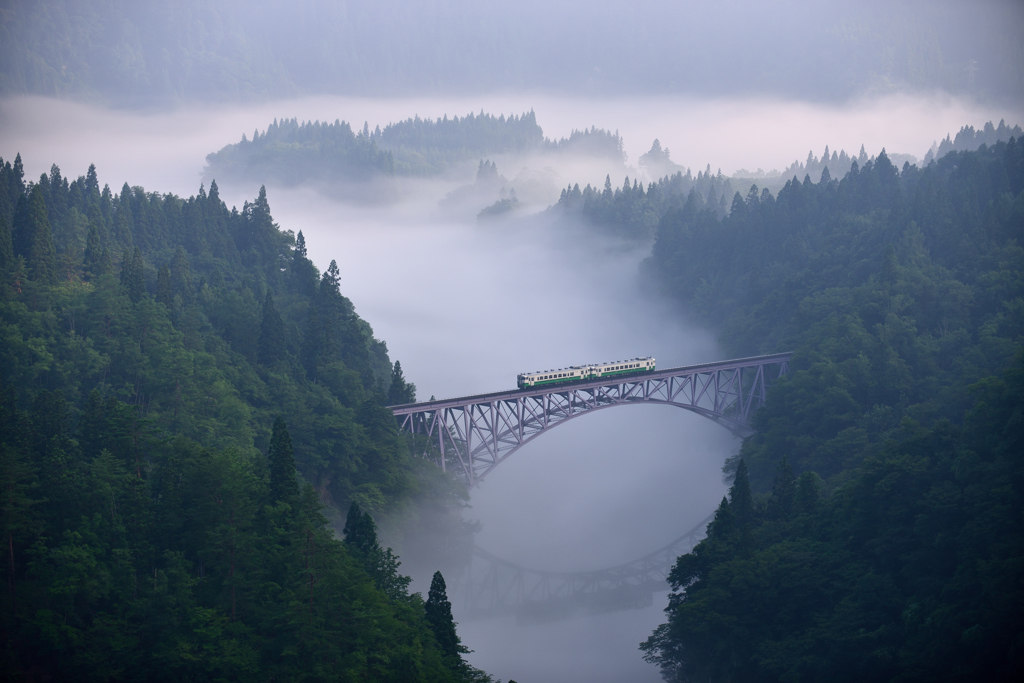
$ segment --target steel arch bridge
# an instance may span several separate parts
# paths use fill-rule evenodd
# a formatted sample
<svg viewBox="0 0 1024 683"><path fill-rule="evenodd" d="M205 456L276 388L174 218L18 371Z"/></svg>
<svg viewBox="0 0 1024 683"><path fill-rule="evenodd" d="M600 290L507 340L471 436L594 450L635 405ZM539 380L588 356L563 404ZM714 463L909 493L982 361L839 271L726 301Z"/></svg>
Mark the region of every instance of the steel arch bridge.
<svg viewBox="0 0 1024 683"><path fill-rule="evenodd" d="M553 387L510 391L395 406L390 408L400 421L400 428L420 438L424 456L435 460L444 471L454 467L470 486L474 486L514 452L546 431L577 417L611 407L644 403L676 406L714 420L739 436L751 435L750 420L755 410L763 405L770 383L787 373L791 352L660 370L642 374L584 381Z"/></svg>
<svg viewBox="0 0 1024 683"><path fill-rule="evenodd" d="M602 570L579 572L555 572L528 569L497 557L478 547L474 548L472 559L464 575L457 578L452 596L462 613L471 618L484 618L515 614L519 623L535 623L561 619L580 613L596 613L650 606L653 601L653 594L668 589L667 578L678 557L691 551L704 536L708 523L714 518L712 514L687 532L664 547L637 560Z"/></svg>

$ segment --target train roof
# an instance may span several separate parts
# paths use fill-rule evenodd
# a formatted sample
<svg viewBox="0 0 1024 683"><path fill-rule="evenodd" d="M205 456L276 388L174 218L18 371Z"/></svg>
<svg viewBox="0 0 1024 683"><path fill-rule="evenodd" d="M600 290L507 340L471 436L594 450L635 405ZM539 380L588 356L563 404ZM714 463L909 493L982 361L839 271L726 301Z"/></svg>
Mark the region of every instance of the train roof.
<svg viewBox="0 0 1024 683"><path fill-rule="evenodd" d="M528 371L517 373L520 375L535 374L551 372L556 372L566 370L570 370L583 369L590 366L586 365L579 365L575 366L569 366L565 368L556 368L533 371ZM621 360L603 362L590 364L591 365L610 365L632 361L655 360L653 356L646 356L642 357L637 357Z"/></svg>

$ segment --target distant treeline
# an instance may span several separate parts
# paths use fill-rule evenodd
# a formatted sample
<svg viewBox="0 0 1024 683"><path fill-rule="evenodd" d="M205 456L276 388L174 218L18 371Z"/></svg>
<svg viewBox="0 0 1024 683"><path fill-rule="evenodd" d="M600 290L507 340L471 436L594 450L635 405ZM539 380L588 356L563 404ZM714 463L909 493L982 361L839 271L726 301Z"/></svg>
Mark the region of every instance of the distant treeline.
<svg viewBox="0 0 1024 683"><path fill-rule="evenodd" d="M1020 138L1023 132L1019 126L1008 127L1002 119L997 128L990 122L986 123L983 130L976 131L972 126L964 126L952 141L948 135L941 143L935 144L926 154L921 165L926 166L932 161L940 158L952 151L973 151L979 149L983 144L988 145L1008 141L1011 137ZM832 178L841 178L848 173L855 159L861 169L869 161L873 161L876 157L868 157L862 144L859 154L855 157L848 156L844 149L838 153L832 151L831 156L827 145L820 159L809 150L806 162L795 161L780 174L781 179L787 181L794 177L801 179L806 175L815 183L819 182L823 170L827 167ZM910 155L902 154L888 154L889 161L901 169L905 163L916 164L918 159ZM742 170L737 172L736 177L747 177Z"/></svg>
<svg viewBox="0 0 1024 683"><path fill-rule="evenodd" d="M430 119L412 118L370 131L368 123L356 134L347 122L338 120L330 124L317 121L300 123L297 119L276 120L263 132L255 131L251 140L245 137L238 143L228 145L207 157L206 177L235 178L292 185L304 182L328 182L362 180L380 176L436 174L460 162L477 160L495 154L542 152L583 154L625 161L619 134L594 128L571 132L570 137L554 141L546 139L533 111L521 115L495 116L482 112L461 117Z"/></svg>
<svg viewBox="0 0 1024 683"><path fill-rule="evenodd" d="M727 357L793 350L790 374L773 385L738 456L728 463L735 482L717 512L706 540L674 565L666 622L641 646L649 660L660 665L667 680L848 681L1016 680L1024 667L1024 594L1019 583L1024 559L1024 429L1024 248L1024 145L1014 138L969 152L951 152L926 167L895 167L884 153L861 166L855 160L844 179L790 180L777 195L756 188L734 196L727 217L696 192L661 218L646 272L698 322L717 329Z"/></svg>
<svg viewBox="0 0 1024 683"><path fill-rule="evenodd" d="M379 546L370 513L415 512L414 499L454 512L451 528L457 530L461 489L424 460L413 457L386 404L414 401L415 388L341 291L336 263L321 274L308 258L303 235L280 230L272 218L265 192L239 210L226 207L215 184L187 199L124 185L119 194L100 184L94 167L72 181L57 168L26 184L19 155L13 163L0 160L0 527L4 558L0 621L6 645L0 654L5 679L106 680L310 680L463 681L487 679L464 663L440 575L426 602L409 594L394 553ZM335 539L328 519L340 529L346 505L345 543ZM453 559L436 552L428 561L441 568Z"/></svg>
<svg viewBox="0 0 1024 683"><path fill-rule="evenodd" d="M673 208L682 206L691 194L721 217L726 215L727 199L733 194L732 180L720 172L714 173L709 166L694 177L687 168L685 175L680 171L649 184L646 191L641 183L626 177L621 188L613 188L609 176L601 190L588 185L582 191L577 184L563 189L557 204L550 210L565 216L582 216L595 225L602 226L624 237L632 239L647 239L653 236L662 216Z"/></svg>
<svg viewBox="0 0 1024 683"><path fill-rule="evenodd" d="M1006 142L1012 137L1020 140L1024 134L1020 126L1016 125L1011 128L1005 124L1005 120L1000 120L998 127L994 126L991 121L987 122L981 130L976 130L971 126L965 126L956 134L955 138L951 140L949 135L939 143L933 146L925 156L924 162L925 166L933 160L938 159L953 151L973 151L978 149L983 145L992 145L998 142Z"/></svg>

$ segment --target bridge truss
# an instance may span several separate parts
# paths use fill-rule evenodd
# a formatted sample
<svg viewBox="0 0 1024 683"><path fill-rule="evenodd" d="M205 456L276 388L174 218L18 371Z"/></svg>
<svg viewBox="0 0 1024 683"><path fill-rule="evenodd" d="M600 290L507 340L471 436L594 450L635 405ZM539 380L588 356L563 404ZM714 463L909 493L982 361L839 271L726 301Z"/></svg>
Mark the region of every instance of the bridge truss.
<svg viewBox="0 0 1024 683"><path fill-rule="evenodd" d="M561 386L503 392L390 407L403 429L416 436L424 456L434 459L442 469L456 468L471 488L514 452L546 431L579 416L615 406L647 403L677 406L712 419L739 436L749 436L751 415L763 404L770 384L788 371L789 352L707 364L665 369L639 375L591 380Z"/></svg>

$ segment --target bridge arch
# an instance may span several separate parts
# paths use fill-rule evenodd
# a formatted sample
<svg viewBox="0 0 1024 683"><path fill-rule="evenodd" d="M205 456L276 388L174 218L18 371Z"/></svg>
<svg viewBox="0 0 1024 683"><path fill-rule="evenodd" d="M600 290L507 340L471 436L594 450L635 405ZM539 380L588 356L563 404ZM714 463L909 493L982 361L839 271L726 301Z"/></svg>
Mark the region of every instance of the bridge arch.
<svg viewBox="0 0 1024 683"><path fill-rule="evenodd" d="M711 419L740 436L749 436L751 415L763 404L770 384L787 373L790 352L771 355L668 369L632 376L593 380L554 387L503 392L396 406L391 408L400 422L401 429L419 438L423 456L433 459L444 470L454 467L470 486L474 486L517 450L550 429L579 416L617 406L648 403L676 406Z"/></svg>

